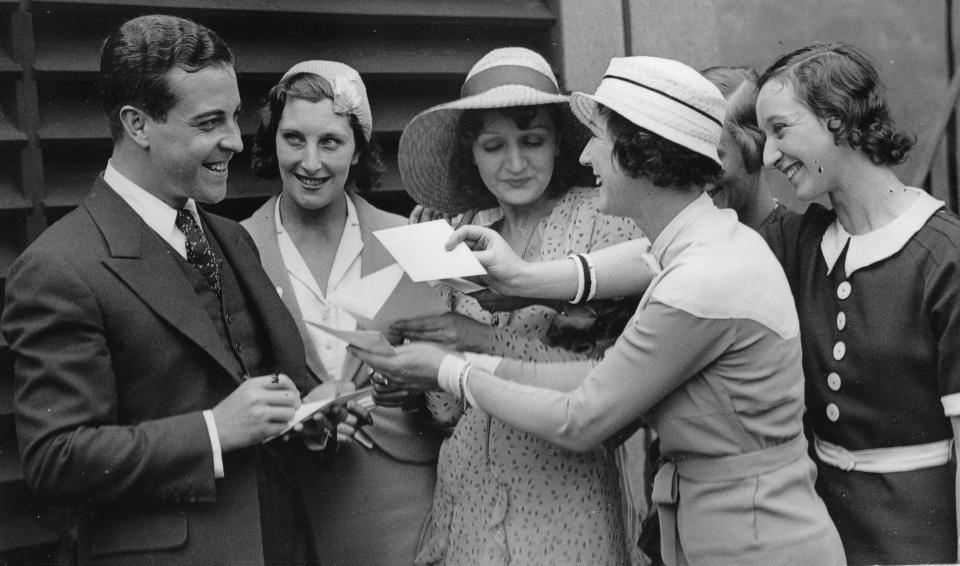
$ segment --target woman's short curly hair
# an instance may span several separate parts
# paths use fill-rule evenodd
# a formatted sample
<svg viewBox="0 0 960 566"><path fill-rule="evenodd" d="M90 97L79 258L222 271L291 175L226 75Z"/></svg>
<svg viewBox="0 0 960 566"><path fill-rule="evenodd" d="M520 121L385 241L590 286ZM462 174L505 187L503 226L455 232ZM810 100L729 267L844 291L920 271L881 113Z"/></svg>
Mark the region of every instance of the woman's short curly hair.
<svg viewBox="0 0 960 566"><path fill-rule="evenodd" d="M722 167L712 159L675 143L631 122L613 110L601 105L600 110L601 115L606 117L606 130L613 143L613 154L621 170L632 178L646 177L658 187L680 187L695 186L700 187L718 182L722 174Z"/></svg>
<svg viewBox="0 0 960 566"><path fill-rule="evenodd" d="M758 73L750 67L737 67L715 66L702 70L701 74L713 83L720 90L727 102L727 107L724 122L724 128L737 144L746 170L750 174L757 174L763 166L763 151L765 136L757 123L756 110Z"/></svg>
<svg viewBox="0 0 960 566"><path fill-rule="evenodd" d="M483 183L476 165L473 160L473 144L483 127L485 115L492 111L501 112L513 121L520 130L528 129L540 110L544 108L554 125L558 141L559 153L555 158L551 179L543 196L549 198L562 195L572 187L588 183L590 179L589 170L579 164L579 153L585 144L586 138L582 128L573 127L573 119L565 120L560 106L556 104L510 107L505 108L464 110L458 120L456 127L457 146L450 156L450 169L457 184L481 208L489 208L498 204L494 196Z"/></svg>
<svg viewBox="0 0 960 566"><path fill-rule="evenodd" d="M284 79L270 90L267 100L260 113L260 125L253 137L251 150L252 154L251 164L253 171L257 176L265 178L276 178L279 174L276 152L276 137L283 110L288 100L294 98L315 102L327 99L333 100L334 96L331 86L326 79L311 73L296 73ZM359 191L367 191L373 187L384 170L379 148L376 143L367 141L357 118L352 113L349 117L355 143L356 151L359 156L357 163L351 166L347 181L348 185L352 182Z"/></svg>
<svg viewBox="0 0 960 566"><path fill-rule="evenodd" d="M836 42L832 43L816 43L782 56L763 73L758 81L758 89L771 80L789 81L801 102L805 104L819 117L825 119L837 145L844 143L867 154L873 163L880 165L894 165L902 162L916 141L915 137L895 130L882 85L875 67L863 52L849 44Z"/></svg>

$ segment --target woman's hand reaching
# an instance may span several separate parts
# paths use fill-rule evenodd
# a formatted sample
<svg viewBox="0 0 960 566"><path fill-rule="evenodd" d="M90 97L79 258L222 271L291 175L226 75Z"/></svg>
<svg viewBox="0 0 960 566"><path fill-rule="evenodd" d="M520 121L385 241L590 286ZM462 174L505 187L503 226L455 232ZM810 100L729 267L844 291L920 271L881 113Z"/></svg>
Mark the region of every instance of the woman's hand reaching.
<svg viewBox="0 0 960 566"><path fill-rule="evenodd" d="M446 243L446 249L450 250L463 241L473 250L475 258L483 265L487 272L485 280L488 285L503 295L519 295L519 290L515 284L522 274L527 264L513 250L500 234L491 229L472 225L459 227Z"/></svg>
<svg viewBox="0 0 960 566"><path fill-rule="evenodd" d="M444 313L444 314L398 321L391 325L390 332L401 336L412 341L423 341L432 342L449 349L485 353L489 351L493 338L493 328L460 314L454 313Z"/></svg>
<svg viewBox="0 0 960 566"><path fill-rule="evenodd" d="M378 354L353 347L347 348L351 353L369 365L376 372L372 378L375 392L394 393L398 388L415 395L439 389L437 376L442 359L450 352L433 344L418 342L395 347L395 353L391 355Z"/></svg>
<svg viewBox="0 0 960 566"><path fill-rule="evenodd" d="M473 219L478 211L477 209L470 209L461 214L456 223L454 221L456 215L440 211L436 209L425 207L418 204L413 209L408 219L408 224L414 224L428 222L435 220L442 219L455 228L469 224Z"/></svg>

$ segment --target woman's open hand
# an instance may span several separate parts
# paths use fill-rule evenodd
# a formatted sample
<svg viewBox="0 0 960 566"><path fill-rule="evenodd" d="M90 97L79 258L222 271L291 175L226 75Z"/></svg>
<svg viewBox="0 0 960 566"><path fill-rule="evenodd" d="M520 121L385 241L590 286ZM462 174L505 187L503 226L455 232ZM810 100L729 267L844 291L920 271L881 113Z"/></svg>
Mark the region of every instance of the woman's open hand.
<svg viewBox="0 0 960 566"><path fill-rule="evenodd" d="M444 314L404 320L393 323L390 327L390 332L398 334L412 341L423 341L432 342L449 349L484 353L488 352L493 339L493 328L463 315L455 313L444 313Z"/></svg>
<svg viewBox="0 0 960 566"><path fill-rule="evenodd" d="M453 222L457 215L442 212L439 210L423 206L418 204L413 209L408 219L408 224L414 224L433 221L433 220L442 219L446 221L452 226L456 228L470 223L473 219L478 211L477 209L470 209L461 214L457 222Z"/></svg>
<svg viewBox="0 0 960 566"><path fill-rule="evenodd" d="M418 342L395 347L395 353L391 355L384 355L351 347L347 348L351 353L366 363L376 371L376 379L372 378L375 392L382 389L386 392L394 392L399 388L412 393L418 394L438 389L437 373L443 359L449 352L433 344Z"/></svg>
<svg viewBox="0 0 960 566"><path fill-rule="evenodd" d="M541 305L559 311L563 306L560 301L552 299L544 299L521 297L506 295L487 289L483 289L469 294L469 296L475 299L483 309L489 312L510 312L534 305Z"/></svg>

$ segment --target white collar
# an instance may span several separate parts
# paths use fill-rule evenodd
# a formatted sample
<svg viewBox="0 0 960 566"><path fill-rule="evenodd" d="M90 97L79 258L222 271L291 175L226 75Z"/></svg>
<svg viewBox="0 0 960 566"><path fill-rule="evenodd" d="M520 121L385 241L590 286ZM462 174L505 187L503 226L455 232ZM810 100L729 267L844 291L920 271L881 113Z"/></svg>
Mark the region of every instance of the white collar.
<svg viewBox="0 0 960 566"><path fill-rule="evenodd" d="M136 184L122 174L108 161L103 177L105 182L138 214L150 228L176 249L185 257L185 237L175 224L177 211L165 202ZM188 199L184 207L192 213L200 226L199 216L194 199Z"/></svg>
<svg viewBox="0 0 960 566"><path fill-rule="evenodd" d="M830 274L849 240L844 266L847 278L856 271L892 256L899 252L906 244L925 224L936 211L943 207L944 203L919 189L908 187L907 190L915 192L918 196L902 214L884 226L862 235L851 235L841 226L839 219L835 219L828 227L821 240L821 252Z"/></svg>
<svg viewBox="0 0 960 566"><path fill-rule="evenodd" d="M665 257L667 251L671 249L670 245L685 227L692 223L700 216L716 207L711 198L704 191L671 220L651 245L650 252L661 266L665 268L671 260L681 250L672 250L670 258Z"/></svg>
<svg viewBox="0 0 960 566"><path fill-rule="evenodd" d="M355 205L350 195L346 194L347 217L331 270L328 283L334 283L340 281L346 274L363 249L363 243L359 220ZM276 233L288 271L307 286L317 297L324 297L301 255L284 228L281 221L280 202L283 197L282 192L275 204L274 216ZM334 286L328 284L328 290Z"/></svg>

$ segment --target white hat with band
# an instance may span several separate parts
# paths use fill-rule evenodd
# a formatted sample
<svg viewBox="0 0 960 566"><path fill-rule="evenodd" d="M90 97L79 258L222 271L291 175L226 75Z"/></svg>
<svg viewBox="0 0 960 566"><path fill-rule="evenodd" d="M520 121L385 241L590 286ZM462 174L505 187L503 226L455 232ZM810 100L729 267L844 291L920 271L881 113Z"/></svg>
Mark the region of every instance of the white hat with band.
<svg viewBox="0 0 960 566"><path fill-rule="evenodd" d="M601 104L616 112L631 122L681 146L703 155L721 164L717 151L723 125L726 103L717 87L691 67L677 61L653 57L638 56L613 58L595 94L572 93L570 103L574 115L599 136L606 136L602 125L596 123L594 116L597 104Z"/></svg>
<svg viewBox="0 0 960 566"><path fill-rule="evenodd" d="M321 77L329 83L334 94L333 103L333 112L342 115L355 115L365 138L369 143L373 130L372 115L365 86L358 72L351 67L341 62L321 60L310 60L298 63L289 69L281 78L281 82L292 75L304 73L311 74Z"/></svg>

